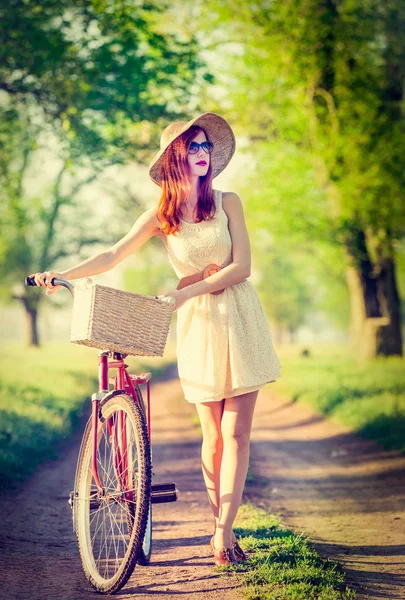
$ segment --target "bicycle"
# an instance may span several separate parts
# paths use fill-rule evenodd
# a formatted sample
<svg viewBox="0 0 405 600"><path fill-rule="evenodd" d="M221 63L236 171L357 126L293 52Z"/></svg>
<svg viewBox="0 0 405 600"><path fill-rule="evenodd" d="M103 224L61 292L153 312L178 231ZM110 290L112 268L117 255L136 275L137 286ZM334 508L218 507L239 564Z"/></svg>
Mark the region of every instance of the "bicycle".
<svg viewBox="0 0 405 600"><path fill-rule="evenodd" d="M149 564L152 552L152 503L174 502L179 498L175 482L152 484L153 467L152 462L150 396L151 373L129 374L124 359L128 355L106 349L98 353L98 372L99 390L92 395L92 413L85 427L78 458L74 486L68 500L72 510L73 530L77 537L82 564L86 577L93 588L99 592L113 594L123 587L133 572L137 563L145 566ZM66 287L74 298L74 287L69 281L53 278L51 284ZM34 277L25 277L25 286L36 286ZM140 387L146 383L146 404ZM108 376L109 369L116 369L114 378Z"/></svg>

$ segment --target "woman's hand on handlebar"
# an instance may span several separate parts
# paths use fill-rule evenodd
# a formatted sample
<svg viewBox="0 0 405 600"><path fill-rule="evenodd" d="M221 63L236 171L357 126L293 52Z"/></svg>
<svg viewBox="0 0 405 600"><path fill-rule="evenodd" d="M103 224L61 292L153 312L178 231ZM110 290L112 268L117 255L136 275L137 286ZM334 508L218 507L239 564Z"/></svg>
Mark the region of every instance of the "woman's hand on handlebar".
<svg viewBox="0 0 405 600"><path fill-rule="evenodd" d="M56 278L57 279L64 279L64 276L62 274L50 271L46 271L41 273L40 272L30 275L30 277L34 277L37 286L41 286L47 288L46 295L50 295L61 289L61 285L53 286L51 284L52 279Z"/></svg>

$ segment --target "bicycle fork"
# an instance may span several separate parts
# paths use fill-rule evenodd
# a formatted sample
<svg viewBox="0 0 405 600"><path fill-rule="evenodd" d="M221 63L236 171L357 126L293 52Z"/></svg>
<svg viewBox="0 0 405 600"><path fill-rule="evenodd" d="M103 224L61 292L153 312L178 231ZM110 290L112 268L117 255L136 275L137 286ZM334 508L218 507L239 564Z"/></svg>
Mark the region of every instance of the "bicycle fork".
<svg viewBox="0 0 405 600"><path fill-rule="evenodd" d="M104 492L102 483L98 469L97 458L99 443L98 436L101 401L109 394L121 390L127 392L137 401L138 395L134 386L143 383L147 383L147 426L149 442L151 446L150 409L150 380L152 376L149 372L140 376L134 376L127 373L123 358L120 357L116 360L108 362L109 352L100 352L98 356L99 362L98 372L99 390L92 395L91 429L92 433L92 473L94 481L100 494ZM128 464L126 431L124 411L119 411L116 419L108 419L107 426L110 439L115 473L126 498L130 502L134 500L132 485L128 480ZM178 498L175 482L151 484L151 503L175 502ZM109 368L116 368L117 372L113 379L115 390L109 390L109 379L108 374ZM77 489L75 480L75 488L70 494L68 501L74 513L74 500L77 496Z"/></svg>

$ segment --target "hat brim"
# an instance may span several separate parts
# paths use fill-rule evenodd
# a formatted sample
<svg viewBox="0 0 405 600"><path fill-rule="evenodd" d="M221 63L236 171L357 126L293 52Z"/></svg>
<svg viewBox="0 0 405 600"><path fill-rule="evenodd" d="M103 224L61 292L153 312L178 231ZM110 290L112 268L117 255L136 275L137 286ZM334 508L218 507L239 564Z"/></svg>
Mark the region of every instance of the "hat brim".
<svg viewBox="0 0 405 600"><path fill-rule="evenodd" d="M149 174L151 178L156 184L160 185L161 180L160 173L160 165L162 157L168 146L178 137L193 125L197 125L202 127L206 131L208 139L214 144L214 148L211 154L212 176L214 178L226 167L235 152L236 142L233 130L225 119L216 113L208 112L197 117L186 123L172 140L154 156L149 166Z"/></svg>

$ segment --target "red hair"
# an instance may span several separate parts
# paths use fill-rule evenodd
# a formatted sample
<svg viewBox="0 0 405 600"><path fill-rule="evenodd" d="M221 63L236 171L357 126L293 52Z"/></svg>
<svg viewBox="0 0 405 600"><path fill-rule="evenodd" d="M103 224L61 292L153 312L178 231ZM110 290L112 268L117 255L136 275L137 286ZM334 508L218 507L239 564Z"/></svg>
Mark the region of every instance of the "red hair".
<svg viewBox="0 0 405 600"><path fill-rule="evenodd" d="M189 198L192 189L191 178L191 172L187 157L190 144L199 132L203 131L208 139L206 132L200 126L191 126L188 130L179 136L168 146L161 159L160 171L162 194L158 205L157 216L162 225L161 230L168 235L178 232L180 228L183 203ZM205 220L212 220L215 204L212 186L212 168L210 159L207 174L199 178L197 210L197 222Z"/></svg>

